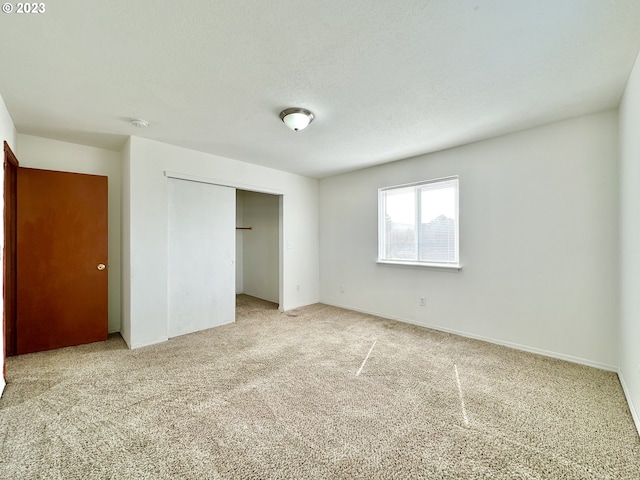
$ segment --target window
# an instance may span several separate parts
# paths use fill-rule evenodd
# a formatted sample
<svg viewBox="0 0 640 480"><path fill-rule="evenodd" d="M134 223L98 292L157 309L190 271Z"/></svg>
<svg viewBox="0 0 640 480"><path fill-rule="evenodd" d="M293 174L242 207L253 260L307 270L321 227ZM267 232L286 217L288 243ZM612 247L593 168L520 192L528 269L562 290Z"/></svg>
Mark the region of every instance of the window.
<svg viewBox="0 0 640 480"><path fill-rule="evenodd" d="M459 268L458 186L458 177L450 177L414 184L383 188L379 189L379 222L378 261L384 263L410 264Z"/></svg>

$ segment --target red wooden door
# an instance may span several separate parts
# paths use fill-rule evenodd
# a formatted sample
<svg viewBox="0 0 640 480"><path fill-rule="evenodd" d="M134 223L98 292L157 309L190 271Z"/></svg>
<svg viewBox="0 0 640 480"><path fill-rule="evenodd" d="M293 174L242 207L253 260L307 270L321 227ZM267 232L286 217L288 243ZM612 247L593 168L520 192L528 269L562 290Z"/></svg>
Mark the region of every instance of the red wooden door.
<svg viewBox="0 0 640 480"><path fill-rule="evenodd" d="M21 354L105 340L107 336L108 326L107 225L107 177L18 167L17 196L17 320L16 325L17 353Z"/></svg>

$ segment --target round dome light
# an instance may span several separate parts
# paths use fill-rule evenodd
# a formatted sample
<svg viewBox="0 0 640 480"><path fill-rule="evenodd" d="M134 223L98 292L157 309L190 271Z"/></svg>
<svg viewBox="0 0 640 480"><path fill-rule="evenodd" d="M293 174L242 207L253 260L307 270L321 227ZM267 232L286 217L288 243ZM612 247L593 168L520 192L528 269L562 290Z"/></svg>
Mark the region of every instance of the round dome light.
<svg viewBox="0 0 640 480"><path fill-rule="evenodd" d="M291 108L283 110L280 114L280 117L290 130L298 131L302 130L308 126L310 122L314 119L313 113L305 109L299 108Z"/></svg>

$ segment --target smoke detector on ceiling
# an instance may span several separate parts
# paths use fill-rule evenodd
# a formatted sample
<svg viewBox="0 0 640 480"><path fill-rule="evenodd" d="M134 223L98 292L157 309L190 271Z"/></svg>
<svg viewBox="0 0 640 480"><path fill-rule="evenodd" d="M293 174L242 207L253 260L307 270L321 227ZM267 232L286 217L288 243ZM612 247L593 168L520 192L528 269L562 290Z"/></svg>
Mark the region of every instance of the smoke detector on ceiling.
<svg viewBox="0 0 640 480"><path fill-rule="evenodd" d="M133 126L140 128L145 128L149 126L149 122L145 120L141 119L131 119L130 122Z"/></svg>

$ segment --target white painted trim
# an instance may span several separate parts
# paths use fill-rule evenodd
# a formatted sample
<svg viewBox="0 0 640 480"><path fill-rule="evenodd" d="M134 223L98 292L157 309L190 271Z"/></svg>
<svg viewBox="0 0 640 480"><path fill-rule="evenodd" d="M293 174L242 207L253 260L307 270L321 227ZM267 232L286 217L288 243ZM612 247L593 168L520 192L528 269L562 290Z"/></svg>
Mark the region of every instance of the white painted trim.
<svg viewBox="0 0 640 480"><path fill-rule="evenodd" d="M389 260L383 260L379 259L375 262L381 265L400 266L413 267L417 267L433 269L438 269L454 271L458 271L462 270L462 265L458 264L442 264L422 262L403 261Z"/></svg>
<svg viewBox="0 0 640 480"><path fill-rule="evenodd" d="M279 306L279 310L282 312L287 312L301 308L317 304L318 303L324 303L322 302L315 302L311 303L295 304L293 306L289 306L285 309ZM340 307L343 308L347 308L345 307Z"/></svg>
<svg viewBox="0 0 640 480"><path fill-rule="evenodd" d="M178 172L166 171L164 173L167 178L171 178L210 184L235 188L245 190L276 195L284 195L285 191L266 187L225 180L182 173Z"/></svg>
<svg viewBox="0 0 640 480"><path fill-rule="evenodd" d="M459 175L451 175L449 176L432 179L420 181L401 184L383 187L378 188L379 192L387 190L402 188L414 186L423 185L448 181L455 180L459 180Z"/></svg>
<svg viewBox="0 0 640 480"><path fill-rule="evenodd" d="M600 369L617 373L618 367L577 357L563 354L533 347L505 341L452 329L448 329L443 327L425 323L420 323L412 320L400 318L374 312L331 303L321 302L327 305L376 316L383 318L402 322L434 330L453 334L515 349L541 355L546 357L553 358Z"/></svg>
<svg viewBox="0 0 640 480"><path fill-rule="evenodd" d="M140 343L136 343L130 344L125 341L131 350L141 348L158 344L163 343L169 340L168 336L162 338L153 340L145 341Z"/></svg>
<svg viewBox="0 0 640 480"><path fill-rule="evenodd" d="M617 374L627 401L628 406L631 413L632 418L634 422L639 435L640 435L640 417L638 414L632 401L632 399L623 377L621 371L618 370Z"/></svg>
<svg viewBox="0 0 640 480"><path fill-rule="evenodd" d="M2 378L0 378L0 397L1 397L5 388L6 384L5 380Z"/></svg>
<svg viewBox="0 0 640 480"><path fill-rule="evenodd" d="M180 333L177 335L168 338L168 340L172 340L172 339L181 337L187 335L189 335L205 331L232 324L236 322L235 317L235 309L234 311L234 320L218 324L214 326L212 326L208 328Z"/></svg>
<svg viewBox="0 0 640 480"><path fill-rule="evenodd" d="M198 330L193 332L186 332L175 337L165 337L157 340L153 340L134 344L130 345L125 341L131 350L142 348L163 343L168 341L172 338L177 338L184 335L188 335L200 332L204 330ZM208 330L226 325L229 325L235 323L235 318L233 321L227 322L205 329Z"/></svg>

